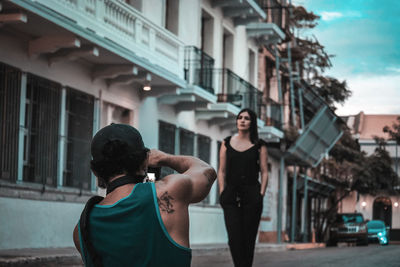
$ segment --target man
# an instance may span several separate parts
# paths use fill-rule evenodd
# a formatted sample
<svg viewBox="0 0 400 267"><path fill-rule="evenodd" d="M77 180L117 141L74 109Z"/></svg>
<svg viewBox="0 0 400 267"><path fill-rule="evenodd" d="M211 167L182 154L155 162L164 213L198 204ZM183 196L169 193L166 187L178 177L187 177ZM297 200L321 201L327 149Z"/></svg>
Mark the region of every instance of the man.
<svg viewBox="0 0 400 267"><path fill-rule="evenodd" d="M99 186L107 188L107 194L105 198L95 197L89 200L74 231L73 235L76 248L78 249L86 266L190 266L191 258L191 251L189 247L189 217L188 208L189 204L198 202L206 197L216 177L214 169L204 162L196 158L188 156L175 156L156 150L149 151L144 145L140 133L132 126L121 124L112 124L100 130L94 137L91 144L91 152L93 159L91 163L91 169L98 178ZM179 173L169 175L154 183L141 183L145 177L148 166L153 167L168 166Z"/></svg>

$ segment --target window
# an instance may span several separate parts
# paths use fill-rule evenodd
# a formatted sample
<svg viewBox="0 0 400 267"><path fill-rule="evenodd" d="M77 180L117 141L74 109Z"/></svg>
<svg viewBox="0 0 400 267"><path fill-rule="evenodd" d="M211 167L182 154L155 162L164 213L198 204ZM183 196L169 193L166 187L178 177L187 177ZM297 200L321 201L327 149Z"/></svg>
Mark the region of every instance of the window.
<svg viewBox="0 0 400 267"><path fill-rule="evenodd" d="M212 16L203 10L202 12L201 25L201 50L202 50L209 55L213 56L213 45L214 25L214 20Z"/></svg>
<svg viewBox="0 0 400 267"><path fill-rule="evenodd" d="M234 40L233 36L230 32L225 29L224 28L223 41L223 68L227 68L231 70L233 69L233 48Z"/></svg>
<svg viewBox="0 0 400 267"><path fill-rule="evenodd" d="M139 11L142 11L142 0L125 0L126 3L132 6Z"/></svg>
<svg viewBox="0 0 400 267"><path fill-rule="evenodd" d="M248 59L248 80L253 86L257 86L256 81L255 74L256 76L256 64L255 53L251 50L249 50Z"/></svg>
<svg viewBox="0 0 400 267"><path fill-rule="evenodd" d="M69 88L67 90L67 97L66 110L67 116L66 121L68 137L67 140L67 158L66 167L64 170L64 185L89 190L91 189L91 179L90 162L91 158L90 149L90 144L93 133L94 97L82 92Z"/></svg>
<svg viewBox="0 0 400 267"><path fill-rule="evenodd" d="M14 181L17 179L18 161L18 147L19 125L20 92L21 76L21 72L16 69L4 64L0 64L0 142L0 178Z"/></svg>
<svg viewBox="0 0 400 267"><path fill-rule="evenodd" d="M59 130L60 104L61 88L60 84L29 74L27 77L26 100L24 139L23 174L23 181L39 183L46 185L56 186L57 182L58 134Z"/></svg>
<svg viewBox="0 0 400 267"><path fill-rule="evenodd" d="M174 125L164 122L160 121L159 124L159 150L171 154L175 154L175 134L176 128ZM161 170L160 176L161 178L173 173L173 169L166 167L162 167Z"/></svg>
<svg viewBox="0 0 400 267"><path fill-rule="evenodd" d="M190 131L182 129L180 129L180 149L179 153L182 155L185 155L194 156L194 133Z"/></svg>
<svg viewBox="0 0 400 267"><path fill-rule="evenodd" d="M167 29L176 35L178 35L179 15L179 0L165 0L166 5L165 10L165 28Z"/></svg>

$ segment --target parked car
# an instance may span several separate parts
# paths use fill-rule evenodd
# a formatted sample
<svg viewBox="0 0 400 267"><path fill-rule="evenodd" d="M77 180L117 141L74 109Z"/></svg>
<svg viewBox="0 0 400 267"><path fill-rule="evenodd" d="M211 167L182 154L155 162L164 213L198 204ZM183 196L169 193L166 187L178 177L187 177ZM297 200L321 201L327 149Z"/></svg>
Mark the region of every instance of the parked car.
<svg viewBox="0 0 400 267"><path fill-rule="evenodd" d="M364 219L362 213L341 213L336 215L336 219L333 223L330 228L330 238L328 244L336 246L338 242L355 242L359 245L368 245L368 238L367 223Z"/></svg>
<svg viewBox="0 0 400 267"><path fill-rule="evenodd" d="M368 232L368 236L369 242L372 242L377 241L382 245L388 245L389 241L389 233L390 227L385 225L384 221L378 220L372 220L367 223Z"/></svg>

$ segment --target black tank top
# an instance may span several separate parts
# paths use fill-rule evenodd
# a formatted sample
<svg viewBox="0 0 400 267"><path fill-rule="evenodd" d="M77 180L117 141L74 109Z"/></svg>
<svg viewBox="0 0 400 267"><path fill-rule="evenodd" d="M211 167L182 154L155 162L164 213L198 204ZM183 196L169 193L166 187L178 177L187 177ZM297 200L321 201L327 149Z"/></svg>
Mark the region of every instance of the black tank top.
<svg viewBox="0 0 400 267"><path fill-rule="evenodd" d="M259 184L258 178L260 169L259 164L259 150L262 142L258 142L248 149L241 152L234 149L230 144L231 136L224 139L226 148L226 186L233 186L254 185Z"/></svg>

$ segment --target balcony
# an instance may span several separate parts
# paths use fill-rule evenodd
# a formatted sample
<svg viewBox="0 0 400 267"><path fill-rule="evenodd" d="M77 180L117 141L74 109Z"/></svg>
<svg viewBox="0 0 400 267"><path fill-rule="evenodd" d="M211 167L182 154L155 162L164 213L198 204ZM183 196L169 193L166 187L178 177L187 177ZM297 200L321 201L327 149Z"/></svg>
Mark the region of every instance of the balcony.
<svg viewBox="0 0 400 267"><path fill-rule="evenodd" d="M230 17L233 21L236 26L241 25L245 25L252 22L256 22L261 20L265 20L268 16L266 14L260 6L258 1L252 0L212 0L212 6L221 8L225 17Z"/></svg>
<svg viewBox="0 0 400 267"><path fill-rule="evenodd" d="M259 132L260 137L268 141L277 141L284 137L283 128L282 113L281 104L269 98L263 106L262 104L262 109L264 110L262 119L265 121L265 126L260 129ZM264 118L265 115L265 120Z"/></svg>
<svg viewBox="0 0 400 267"><path fill-rule="evenodd" d="M36 14L71 32L76 34L93 43L112 52L116 55L129 60L143 70L150 70L156 79L151 81L157 83L158 76L165 79L179 85L183 85L183 44L176 36L165 29L155 24L146 18L137 10L122 1L104 0L55 0L51 1L45 0L14 0L9 1ZM160 82L160 86L164 84Z"/></svg>
<svg viewBox="0 0 400 267"><path fill-rule="evenodd" d="M273 23L258 22L254 23L251 23L246 26L247 36L254 39L259 43L266 45L279 43L285 39L285 33L275 24Z"/></svg>
<svg viewBox="0 0 400 267"><path fill-rule="evenodd" d="M174 106L176 112L206 108L209 103L215 103L218 98L214 95L213 80L213 75L214 59L203 51L195 46L185 46L184 69L184 77L188 85L184 88L180 88L172 92L172 94L164 95L158 99L159 103Z"/></svg>
<svg viewBox="0 0 400 267"><path fill-rule="evenodd" d="M198 86L202 88L208 92L214 95L213 81L213 77L214 59L210 56L200 49L194 46L186 46L185 49L184 72L185 76L185 80L190 84Z"/></svg>
<svg viewBox="0 0 400 267"><path fill-rule="evenodd" d="M259 90L230 70L228 69L214 69L215 85L218 88L220 88L220 93L216 96L218 96L218 102L226 103L228 102L233 104L241 109L245 108L249 108L253 110L257 113L258 117L260 117L261 99L261 94L262 94Z"/></svg>

